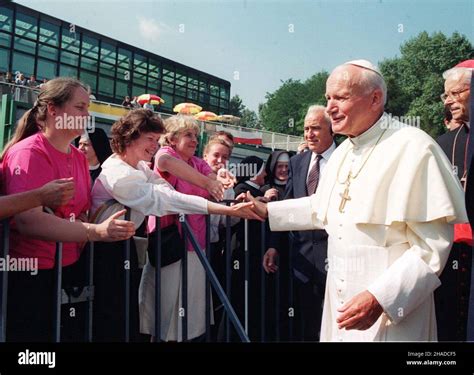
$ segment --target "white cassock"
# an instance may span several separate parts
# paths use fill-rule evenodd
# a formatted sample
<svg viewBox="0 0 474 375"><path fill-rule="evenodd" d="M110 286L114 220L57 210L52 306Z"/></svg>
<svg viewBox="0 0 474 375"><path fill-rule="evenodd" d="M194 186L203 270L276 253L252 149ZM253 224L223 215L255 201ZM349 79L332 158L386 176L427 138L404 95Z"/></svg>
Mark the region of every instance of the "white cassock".
<svg viewBox="0 0 474 375"><path fill-rule="evenodd" d="M434 140L421 130L404 125L384 114L372 127L358 137L345 140L332 155L321 178L316 194L304 198L268 203L268 211L271 230L276 231L324 229L328 232L328 271L320 341L437 341L437 334L433 292L440 284L439 276L447 261L453 238L453 223L467 222L463 191L446 156ZM385 311L369 330L338 330L336 320L340 313L336 310L354 296L366 289L373 294ZM356 174L367 159L359 174L350 184L348 200L342 214L339 209L348 173ZM368 159L368 155L385 129L384 134Z"/></svg>

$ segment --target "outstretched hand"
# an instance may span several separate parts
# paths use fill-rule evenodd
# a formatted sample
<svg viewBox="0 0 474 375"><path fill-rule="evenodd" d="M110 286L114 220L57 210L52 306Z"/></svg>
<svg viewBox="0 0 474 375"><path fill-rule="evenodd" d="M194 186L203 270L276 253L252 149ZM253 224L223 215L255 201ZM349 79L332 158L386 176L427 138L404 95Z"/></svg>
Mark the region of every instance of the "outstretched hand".
<svg viewBox="0 0 474 375"><path fill-rule="evenodd" d="M135 234L135 226L133 222L119 219L117 219L121 216L125 215L126 210L122 210L118 212L113 214L103 222L96 226L96 231L99 241L111 242L125 240L131 237Z"/></svg>
<svg viewBox="0 0 474 375"><path fill-rule="evenodd" d="M265 219L257 214L254 210L254 206L252 202L241 202L243 203L234 204L230 206L230 211L228 214L231 216L236 216L245 219L251 219L261 221L265 221Z"/></svg>
<svg viewBox="0 0 474 375"><path fill-rule="evenodd" d="M252 209L255 214L264 219L268 217L268 215L267 204L260 201L257 198L253 197L249 191L245 192L247 193L242 193L238 195L235 199L238 201L245 202L249 202L253 203L253 205Z"/></svg>

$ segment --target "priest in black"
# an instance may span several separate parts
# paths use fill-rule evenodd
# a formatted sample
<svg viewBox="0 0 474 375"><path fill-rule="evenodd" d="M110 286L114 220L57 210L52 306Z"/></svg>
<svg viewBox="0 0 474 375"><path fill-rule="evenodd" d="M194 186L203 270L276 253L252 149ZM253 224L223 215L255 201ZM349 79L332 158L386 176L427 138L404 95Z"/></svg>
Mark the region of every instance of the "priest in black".
<svg viewBox="0 0 474 375"><path fill-rule="evenodd" d="M457 234L463 226L458 224L455 227L455 240L448 260L440 278L442 285L435 291L435 302L439 341L466 341L468 308L471 274L472 250L472 235L468 238ZM453 166L453 171L458 177L465 190L466 182L471 160L469 156L469 139L470 135L469 116L470 72L465 68L456 67L447 71L442 75L445 80L445 93L441 96L447 111L449 111L452 117L451 123L456 123L458 127L452 127L449 131L438 138L438 142Z"/></svg>

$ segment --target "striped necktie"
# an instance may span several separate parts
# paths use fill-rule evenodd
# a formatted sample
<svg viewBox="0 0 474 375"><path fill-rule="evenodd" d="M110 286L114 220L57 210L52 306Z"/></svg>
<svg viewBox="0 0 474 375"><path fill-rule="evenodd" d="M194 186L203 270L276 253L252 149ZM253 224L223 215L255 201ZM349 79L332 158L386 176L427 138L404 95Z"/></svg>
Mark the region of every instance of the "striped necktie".
<svg viewBox="0 0 474 375"><path fill-rule="evenodd" d="M307 188L308 196L314 194L318 185L319 181L320 171L320 161L322 157L323 156L318 154L316 157L316 161L313 166L308 176L307 183Z"/></svg>

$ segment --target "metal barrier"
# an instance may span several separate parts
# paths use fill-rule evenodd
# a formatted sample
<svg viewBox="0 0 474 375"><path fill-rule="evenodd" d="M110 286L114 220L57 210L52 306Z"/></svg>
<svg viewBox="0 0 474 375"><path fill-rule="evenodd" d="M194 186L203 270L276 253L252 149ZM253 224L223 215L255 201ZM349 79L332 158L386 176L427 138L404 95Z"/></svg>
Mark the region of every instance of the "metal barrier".
<svg viewBox="0 0 474 375"><path fill-rule="evenodd" d="M230 323L233 326L240 340L244 342L249 342L248 332L249 328L249 289L250 285L248 221L244 220L245 235L244 248L245 269L244 284L245 291L244 312L244 327L241 323L230 301L232 295L231 274L232 251L231 246L231 232L230 217L226 217L225 265L226 271L225 292L210 264L210 224L208 215L206 219L206 253L201 249L191 228L186 218L182 222L183 233L186 244L190 243L206 273L206 338L210 340L210 326L211 298L209 286L212 286L222 303L226 313L225 338L230 342ZM94 275L94 242L89 242L89 250L86 254L86 285L79 299L69 298L62 287L62 242L56 242L56 249L54 275L54 292L55 290L53 317L54 326L53 337L54 342L61 342L61 304L88 301L86 317L85 341L91 342L93 338L93 307L94 289L93 285ZM155 320L154 341L159 343L161 336L161 234L160 218L156 217L157 238L155 252L156 266L155 271ZM187 246L185 246L182 261L182 315L182 341L188 341L187 266ZM8 282L8 273L3 271L0 278L0 342L5 342L6 338ZM261 290L260 309L260 340L265 342L267 337L266 326L266 297L267 293L266 286L267 276L261 266L259 285ZM124 303L125 320L123 328L125 342L130 342L130 267L124 267L125 276ZM278 342L280 336L280 270L275 277L275 338ZM5 260L9 252L9 219L4 219L2 227L1 255ZM261 223L261 257L266 252L265 237L266 230L265 223ZM124 261L130 263L130 244L131 238L124 242L123 256ZM289 281L290 285L288 300L291 309L293 305L293 298L292 278L290 274ZM289 339L293 340L293 321L289 318ZM130 220L130 209L127 209L126 219ZM252 275L256 282L256 275Z"/></svg>

